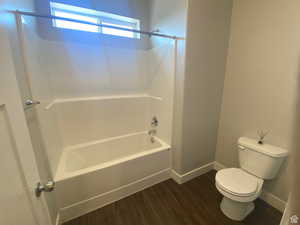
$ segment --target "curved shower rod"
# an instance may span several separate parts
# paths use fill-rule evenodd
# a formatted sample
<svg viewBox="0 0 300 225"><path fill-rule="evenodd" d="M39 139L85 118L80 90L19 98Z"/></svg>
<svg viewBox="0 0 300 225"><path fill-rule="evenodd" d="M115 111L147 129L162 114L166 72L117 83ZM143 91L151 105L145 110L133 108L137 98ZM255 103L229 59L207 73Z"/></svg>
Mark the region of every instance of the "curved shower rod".
<svg viewBox="0 0 300 225"><path fill-rule="evenodd" d="M172 39L177 40L185 40L185 38L181 37L173 36L159 33L155 32L141 31L142 30L131 29L114 26L108 25L100 24L84 21L73 19L62 17L44 14L40 14L32 12L28 12L16 10L15 11L9 10L8 12L16 15L20 15L36 17L50 19L57 19L66 21L79 23L83 24L92 25L100 27L116 29L124 31L128 31L136 33L138 33L150 36L155 36L159 37Z"/></svg>

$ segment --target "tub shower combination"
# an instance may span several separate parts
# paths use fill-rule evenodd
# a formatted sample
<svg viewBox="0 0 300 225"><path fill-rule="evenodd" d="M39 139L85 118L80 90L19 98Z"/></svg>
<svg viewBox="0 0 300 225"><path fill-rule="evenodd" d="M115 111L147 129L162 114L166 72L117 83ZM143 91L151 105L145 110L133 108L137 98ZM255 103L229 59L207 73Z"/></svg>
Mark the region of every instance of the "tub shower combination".
<svg viewBox="0 0 300 225"><path fill-rule="evenodd" d="M59 128L66 143L58 167L55 177L56 187L56 196L60 211L61 221L66 221L79 216L153 185L169 178L171 163L170 145L164 142L160 137L160 121L158 116L151 115L151 106L161 102L161 99L148 96L123 96L121 97L109 97L93 99L88 98L84 99L56 101L46 108L56 113ZM109 117L118 113L124 105L128 106L127 110L124 109L114 123ZM132 124L131 129L127 128L129 133L125 134L123 130L127 123ZM89 135L96 134L101 138L95 141ZM102 118L97 121L95 116ZM110 136L113 134L121 134L117 136Z"/></svg>
<svg viewBox="0 0 300 225"><path fill-rule="evenodd" d="M159 139L155 137L155 142L152 143L148 134L142 131L141 133L131 134L100 141L89 145L66 149L61 159L56 178L57 192L57 198L58 202L61 207L61 220L68 220L93 210L131 194L168 178L170 155L170 146Z"/></svg>
<svg viewBox="0 0 300 225"><path fill-rule="evenodd" d="M55 195L60 217L60 222L64 222L87 213L115 201L170 178L171 158L171 145L173 114L173 99L174 95L177 42L180 38L157 33L133 31L146 35L144 39L152 43L152 48L137 48L133 46L125 46L119 47L107 45L102 39L93 39L93 43L87 43L72 39L72 37L61 35L64 30L56 30L51 27L51 35L45 31L50 21L56 17L18 11L14 12L19 20L18 27L21 48L24 54L32 98L40 102L35 108L52 176L56 184ZM79 23L90 23L75 20L71 21ZM127 42L123 38L120 43ZM115 27L117 29L127 29Z"/></svg>

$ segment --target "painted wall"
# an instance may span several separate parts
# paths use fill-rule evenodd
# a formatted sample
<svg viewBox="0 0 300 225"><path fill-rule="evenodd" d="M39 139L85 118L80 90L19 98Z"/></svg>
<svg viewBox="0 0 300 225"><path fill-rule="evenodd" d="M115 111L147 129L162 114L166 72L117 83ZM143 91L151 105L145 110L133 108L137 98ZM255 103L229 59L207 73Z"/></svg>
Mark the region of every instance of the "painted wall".
<svg viewBox="0 0 300 225"><path fill-rule="evenodd" d="M21 97L22 103L30 94L27 82L26 70L19 43L17 30L16 27L16 22L11 14L10 16L5 15L1 12L1 34L1 45L3 45L3 51L1 51L1 59L5 60L6 69L13 71L12 76L14 76L18 83L20 93L12 91ZM38 169L39 176L43 181L51 178L51 172L48 166L45 156L45 150L42 145L43 141L39 135L35 135L38 130L36 116L31 110L24 113L27 124L26 124L30 135L31 136L30 148L25 148L29 146L24 146L24 151L28 151L28 155L31 155L30 151L34 150L34 154ZM29 0L25 1L17 0L7 0L5 1L1 1L0 6L1 11L3 10L14 10L18 9L31 11L33 8L33 1ZM48 212L51 220L54 225L58 213L54 197L50 194L45 196L46 203L48 208ZM27 198L27 197L20 194L19 198ZM21 219L23 215L19 213L22 216L19 218L15 218L15 220ZM19 117L20 121L23 122L23 118ZM10 202L14 205L19 203L14 202ZM33 174L26 174L29 176L34 176ZM30 187L36 185L32 183ZM19 207L15 207L16 212ZM3 20L6 22L2 24ZM18 114L23 112L16 112ZM29 171L25 172L29 173ZM21 200L20 204L22 204Z"/></svg>
<svg viewBox="0 0 300 225"><path fill-rule="evenodd" d="M290 194L288 202L280 225L286 225L290 224L290 217L295 215L299 215L300 211L300 201L299 203L300 196L300 192L299 187L300 183L300 179L299 175L300 171L300 163L299 165L300 153L299 149L300 143L300 115L299 112L296 118L295 122L299 126L295 126L294 130L293 141L292 149L290 158L288 170L289 178L290 190ZM298 93L297 104L297 109L299 109L300 103L300 97ZM297 84L298 82L298 87L300 88L300 78L298 75Z"/></svg>
<svg viewBox="0 0 300 225"><path fill-rule="evenodd" d="M163 1L157 0L150 0L150 30L158 30L162 33L170 34L174 36L185 37L186 31L186 26L187 8L188 0L167 0ZM172 5L172 7L169 6ZM152 41L153 43L153 38ZM154 43L155 45L155 40Z"/></svg>
<svg viewBox="0 0 300 225"><path fill-rule="evenodd" d="M270 131L266 141L290 150L293 144L293 135L296 124L296 99L299 92L299 84L298 79L299 73L300 35L299 23L300 17L299 11L300 2L295 0L288 1L280 0L273 1L269 0L235 0L233 9L231 34L224 89L216 156L216 160L229 167L238 167L237 139L241 136L257 138L257 130L262 129ZM285 164L275 180L266 182L265 189L281 199L286 201L289 193L288 184L289 174L286 170Z"/></svg>
<svg viewBox="0 0 300 225"><path fill-rule="evenodd" d="M300 158L299 144L299 136L300 132L299 128L297 131L298 131L297 139L295 139L295 143L293 150L294 150L294 154L292 155L293 159L293 163L290 172L289 170L289 174L292 173L292 182L290 182L292 186L291 190L291 194L290 198L291 204L290 210L289 212L291 216L295 215L299 215L300 211L300 201L299 203L300 195L300 189L299 191L300 179L299 175L300 171L300 166L299 162ZM300 120L298 117L298 125L300 121ZM298 106L299 108L299 103Z"/></svg>
<svg viewBox="0 0 300 225"><path fill-rule="evenodd" d="M186 48L186 59L184 89L182 115L182 120L181 165L178 172L185 173L214 161L219 117L221 105L223 85L228 45L230 29L230 22L232 6L232 1L224 0L190 0L188 7L188 18Z"/></svg>

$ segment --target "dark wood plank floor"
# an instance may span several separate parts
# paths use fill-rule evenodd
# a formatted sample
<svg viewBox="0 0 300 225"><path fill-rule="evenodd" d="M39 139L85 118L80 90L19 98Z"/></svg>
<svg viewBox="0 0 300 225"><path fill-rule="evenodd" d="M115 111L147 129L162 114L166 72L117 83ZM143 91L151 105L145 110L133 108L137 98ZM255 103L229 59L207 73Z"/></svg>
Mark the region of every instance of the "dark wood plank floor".
<svg viewBox="0 0 300 225"><path fill-rule="evenodd" d="M63 225L279 225L282 214L261 200L255 201L256 209L242 222L236 222L229 219L222 214L219 207L222 197L217 190L214 183L215 171L212 171L181 185L176 184L173 180L168 180L126 198L95 211L73 220L66 223Z"/></svg>

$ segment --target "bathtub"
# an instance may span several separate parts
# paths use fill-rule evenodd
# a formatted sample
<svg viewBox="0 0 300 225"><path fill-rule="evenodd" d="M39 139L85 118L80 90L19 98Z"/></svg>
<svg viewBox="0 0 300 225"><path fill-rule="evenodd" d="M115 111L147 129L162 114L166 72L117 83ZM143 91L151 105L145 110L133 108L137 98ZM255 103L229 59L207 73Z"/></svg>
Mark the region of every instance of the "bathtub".
<svg viewBox="0 0 300 225"><path fill-rule="evenodd" d="M60 211L61 221L64 222L89 212L155 184L167 179L170 177L169 173L171 161L170 146L155 136L155 143L150 142L150 136L145 132L139 132L105 139L88 143L67 147L64 151L60 161L55 179L56 183L56 198Z"/></svg>

